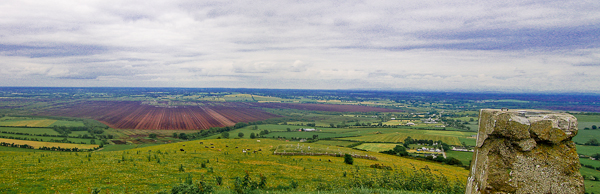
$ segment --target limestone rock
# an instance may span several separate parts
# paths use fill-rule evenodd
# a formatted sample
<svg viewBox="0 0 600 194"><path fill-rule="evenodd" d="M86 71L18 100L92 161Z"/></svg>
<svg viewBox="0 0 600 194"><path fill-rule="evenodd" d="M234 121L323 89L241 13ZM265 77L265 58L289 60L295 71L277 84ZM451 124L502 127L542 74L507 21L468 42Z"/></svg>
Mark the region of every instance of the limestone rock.
<svg viewBox="0 0 600 194"><path fill-rule="evenodd" d="M482 109L480 113L479 130L476 149L475 150L466 192L468 194L505 193L584 193L583 179L579 172L580 165L575 145L571 140L577 133L577 119L570 114L533 110L521 110L515 111L487 109Z"/></svg>

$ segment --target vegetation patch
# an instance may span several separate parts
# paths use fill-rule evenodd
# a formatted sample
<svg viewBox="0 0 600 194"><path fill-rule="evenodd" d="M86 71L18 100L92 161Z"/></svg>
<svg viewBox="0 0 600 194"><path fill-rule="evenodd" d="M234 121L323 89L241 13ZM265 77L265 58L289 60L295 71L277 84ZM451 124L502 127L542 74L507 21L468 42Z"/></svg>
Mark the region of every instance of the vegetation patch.
<svg viewBox="0 0 600 194"><path fill-rule="evenodd" d="M10 144L12 143L22 145L28 145L33 147L36 149L38 149L42 147L49 147L49 148L53 147L68 148L89 149L93 149L99 146L100 145L86 144L81 144L61 143L50 142L30 141L22 140L8 139L0 138L0 142L8 143Z"/></svg>

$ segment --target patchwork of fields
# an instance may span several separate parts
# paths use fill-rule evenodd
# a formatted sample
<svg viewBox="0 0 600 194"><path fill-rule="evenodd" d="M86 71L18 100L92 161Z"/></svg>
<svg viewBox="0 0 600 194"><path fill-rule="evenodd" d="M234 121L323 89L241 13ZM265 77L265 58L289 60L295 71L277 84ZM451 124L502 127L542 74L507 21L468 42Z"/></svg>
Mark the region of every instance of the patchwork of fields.
<svg viewBox="0 0 600 194"><path fill-rule="evenodd" d="M420 134L412 133L414 134L404 133L391 133L387 134L379 134L363 136L355 137L339 138L345 140L359 141L372 142L379 142L398 143L403 142L409 135L413 139L423 139L437 141L441 141L450 145L460 145L461 143L457 137L445 136L434 135L424 134Z"/></svg>
<svg viewBox="0 0 600 194"><path fill-rule="evenodd" d="M366 106L354 105L347 105L325 104L312 104L290 103L254 103L254 106L256 106L264 108L285 109L311 110L320 111L344 112L403 112L400 110L382 108Z"/></svg>

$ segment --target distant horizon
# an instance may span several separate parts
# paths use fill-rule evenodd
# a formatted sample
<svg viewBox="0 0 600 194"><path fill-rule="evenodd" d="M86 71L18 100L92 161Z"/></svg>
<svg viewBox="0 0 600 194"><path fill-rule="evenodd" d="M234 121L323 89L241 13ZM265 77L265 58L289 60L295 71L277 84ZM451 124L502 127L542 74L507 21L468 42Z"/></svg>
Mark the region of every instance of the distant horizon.
<svg viewBox="0 0 600 194"><path fill-rule="evenodd" d="M275 1L219 2L174 0L168 1L147 0L142 3L131 1L71 1L53 0L28 2L15 0L9 0L0 4L0 86L79 87L159 87L218 88L344 89L430 91L459 91L529 93L600 93L600 1L516 0L485 2L468 0L436 2L422 1Z"/></svg>
<svg viewBox="0 0 600 194"><path fill-rule="evenodd" d="M456 93L491 94L521 94L525 95L529 94L536 95L583 95L600 96L600 91L599 93L587 92L572 92L550 91L546 91L542 92L538 91L523 92L507 91L495 91L491 90L487 91L445 90L416 90L394 89L386 89L366 88L344 89L309 89L275 88L242 88L220 87L138 87L116 86L108 86L86 87L55 86L0 86L0 88L104 88L108 89L113 88L119 88L124 89L128 88L137 89L141 88L164 89L222 89L245 90L299 90L312 91L310 90L319 91L362 91L366 92L371 91L385 92L428 93Z"/></svg>

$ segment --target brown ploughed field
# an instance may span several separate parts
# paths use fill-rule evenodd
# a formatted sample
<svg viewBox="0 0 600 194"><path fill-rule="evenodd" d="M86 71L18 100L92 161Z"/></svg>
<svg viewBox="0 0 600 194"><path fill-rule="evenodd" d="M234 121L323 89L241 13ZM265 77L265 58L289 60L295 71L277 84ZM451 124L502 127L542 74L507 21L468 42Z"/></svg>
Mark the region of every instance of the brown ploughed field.
<svg viewBox="0 0 600 194"><path fill-rule="evenodd" d="M247 122L263 120L270 118L277 117L277 115L271 114L259 109L246 106L232 107L232 104L222 105L198 106L160 106L146 105L139 102L92 101L88 101L50 110L40 114L46 115L74 117L95 119L113 128L122 129L147 129L170 130L190 130L207 129L213 127L217 127L232 126L239 122Z"/></svg>
<svg viewBox="0 0 600 194"><path fill-rule="evenodd" d="M217 127L232 126L239 122L248 122L264 120L279 116L264 111L260 108L292 109L324 111L349 112L399 112L399 110L353 105L309 104L269 103L246 103L242 102L200 103L200 105L190 106L170 106L166 103L159 103L160 105L150 105L137 101L88 101L72 104L66 104L40 113L41 115L73 117L95 119L113 128L120 129L145 129L168 130L193 130L208 129L212 127Z"/></svg>

